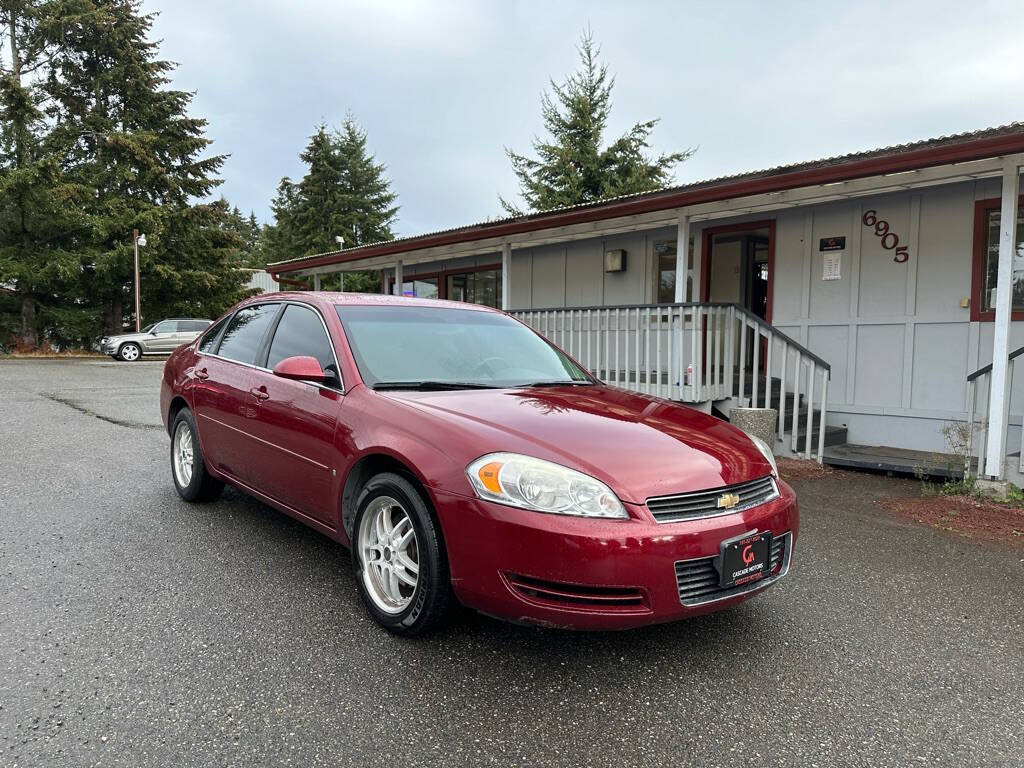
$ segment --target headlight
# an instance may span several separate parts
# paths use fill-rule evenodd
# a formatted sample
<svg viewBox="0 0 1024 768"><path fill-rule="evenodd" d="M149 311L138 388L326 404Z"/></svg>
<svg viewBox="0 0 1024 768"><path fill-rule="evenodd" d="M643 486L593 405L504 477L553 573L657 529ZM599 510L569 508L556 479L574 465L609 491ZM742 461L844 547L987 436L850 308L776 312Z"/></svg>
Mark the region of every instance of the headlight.
<svg viewBox="0 0 1024 768"><path fill-rule="evenodd" d="M776 461L770 448L766 443L757 437L749 433L746 433L753 443L759 450L771 466L772 470L772 476L778 479L778 471Z"/></svg>
<svg viewBox="0 0 1024 768"><path fill-rule="evenodd" d="M494 453L479 458L467 467L467 475L480 498L529 510L558 514L603 518L628 518L628 514L615 494L603 483L587 475L551 462L523 455L508 453Z"/></svg>

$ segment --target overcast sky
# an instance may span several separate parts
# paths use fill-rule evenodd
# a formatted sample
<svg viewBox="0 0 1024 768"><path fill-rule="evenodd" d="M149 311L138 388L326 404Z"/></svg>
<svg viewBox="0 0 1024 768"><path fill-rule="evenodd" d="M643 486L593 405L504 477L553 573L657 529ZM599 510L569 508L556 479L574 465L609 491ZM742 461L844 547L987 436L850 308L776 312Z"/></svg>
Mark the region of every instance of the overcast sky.
<svg viewBox="0 0 1024 768"><path fill-rule="evenodd" d="M518 189L503 147L524 151L541 128L538 103L550 77L560 81L577 66L576 42L588 22L616 79L610 139L639 120L661 117L652 139L657 152L699 146L696 155L676 170L678 183L1024 120L1024 2L736 2L446 2L306 0L145 0L144 9L160 12L153 32L162 42L161 56L179 62L174 85L197 93L192 113L207 118L214 151L228 154L221 191L233 203L265 220L279 178L302 176L298 155L317 122L339 125L348 110L368 133L370 150L386 165L401 206L396 232L406 235L466 224L501 215L498 195L513 196Z"/></svg>

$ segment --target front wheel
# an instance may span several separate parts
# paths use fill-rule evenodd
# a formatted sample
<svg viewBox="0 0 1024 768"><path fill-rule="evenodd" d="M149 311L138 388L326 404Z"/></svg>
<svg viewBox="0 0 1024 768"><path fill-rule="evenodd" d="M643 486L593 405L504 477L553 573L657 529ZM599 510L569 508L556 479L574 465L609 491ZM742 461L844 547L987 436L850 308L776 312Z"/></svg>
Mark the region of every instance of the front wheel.
<svg viewBox="0 0 1024 768"><path fill-rule="evenodd" d="M223 483L210 475L207 470L201 452L194 418L189 408L182 408L175 417L172 427L171 454L172 477L178 494L187 502L211 501L217 498L223 490Z"/></svg>
<svg viewBox="0 0 1024 768"><path fill-rule="evenodd" d="M133 362L139 359L141 355L141 349L136 343L125 343L120 348L118 352L118 357L122 360L128 362Z"/></svg>
<svg viewBox="0 0 1024 768"><path fill-rule="evenodd" d="M434 628L447 616L452 600L448 565L438 524L422 497L408 480L396 474L383 473L371 479L361 493L358 502L352 558L358 592L371 616L386 629L398 635L415 636Z"/></svg>

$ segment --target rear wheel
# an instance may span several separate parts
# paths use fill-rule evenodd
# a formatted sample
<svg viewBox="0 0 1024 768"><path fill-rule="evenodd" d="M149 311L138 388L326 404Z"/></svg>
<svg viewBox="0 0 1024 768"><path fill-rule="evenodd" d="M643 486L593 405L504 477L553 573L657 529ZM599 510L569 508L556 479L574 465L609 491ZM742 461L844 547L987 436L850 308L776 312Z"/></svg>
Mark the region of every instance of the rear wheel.
<svg viewBox="0 0 1024 768"><path fill-rule="evenodd" d="M422 497L407 479L392 473L383 473L371 479L361 493L358 501L352 557L358 591L368 611L378 623L393 633L406 636L419 635L434 628L447 616L452 600L448 566L438 524Z"/></svg>
<svg viewBox="0 0 1024 768"><path fill-rule="evenodd" d="M171 456L172 477L178 494L188 502L208 501L216 499L223 490L223 483L210 475L205 466L201 452L194 418L189 408L183 408L177 414L172 425Z"/></svg>
<svg viewBox="0 0 1024 768"><path fill-rule="evenodd" d="M141 349L137 344L129 342L122 345L118 352L118 357L122 360L128 362L133 362L139 359L141 355Z"/></svg>

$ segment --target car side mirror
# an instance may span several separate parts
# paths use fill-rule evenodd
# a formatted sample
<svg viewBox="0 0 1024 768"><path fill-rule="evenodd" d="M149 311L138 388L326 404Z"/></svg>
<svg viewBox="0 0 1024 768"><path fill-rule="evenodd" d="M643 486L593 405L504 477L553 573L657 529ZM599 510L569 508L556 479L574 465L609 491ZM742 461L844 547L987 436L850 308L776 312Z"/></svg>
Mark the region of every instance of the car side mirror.
<svg viewBox="0 0 1024 768"><path fill-rule="evenodd" d="M294 356L283 359L274 366L273 374L282 378L293 380L321 383L327 380L327 375L322 369L317 359L311 356Z"/></svg>
<svg viewBox="0 0 1024 768"><path fill-rule="evenodd" d="M152 336L156 336L158 335L158 331L154 328L148 333Z"/></svg>

